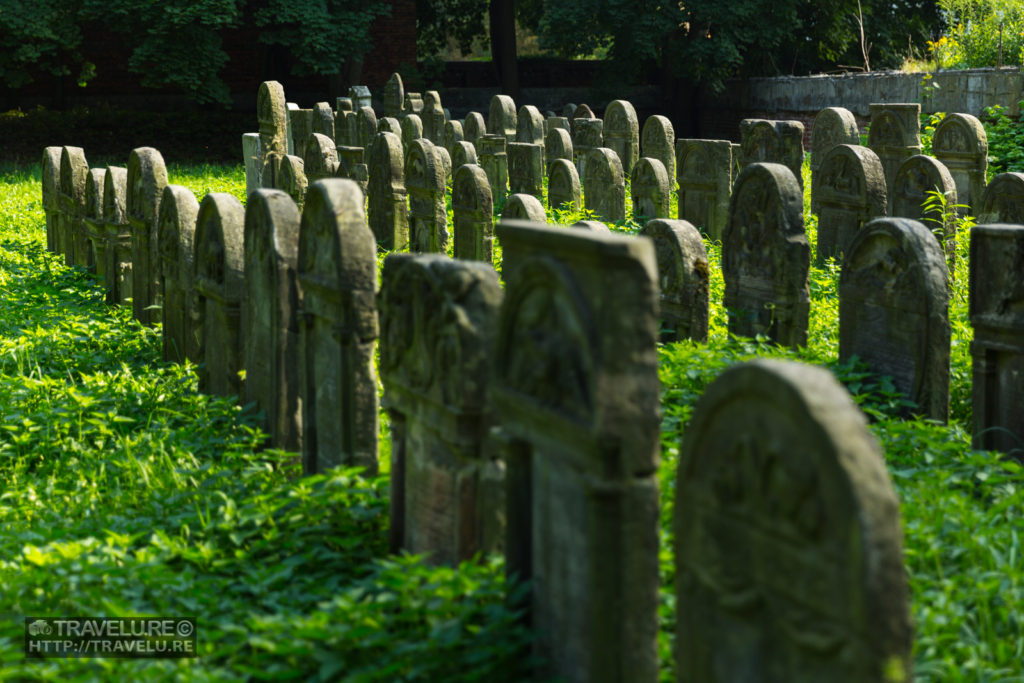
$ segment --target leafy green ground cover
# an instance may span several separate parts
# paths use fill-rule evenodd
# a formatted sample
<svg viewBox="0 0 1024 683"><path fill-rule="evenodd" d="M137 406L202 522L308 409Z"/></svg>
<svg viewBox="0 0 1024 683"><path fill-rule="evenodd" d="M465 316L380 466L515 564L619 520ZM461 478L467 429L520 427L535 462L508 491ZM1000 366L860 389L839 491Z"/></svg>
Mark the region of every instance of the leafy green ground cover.
<svg viewBox="0 0 1024 683"><path fill-rule="evenodd" d="M159 331L141 328L126 309L107 308L94 281L45 252L38 165L0 172L0 477L0 678L235 680L239 678L457 681L520 680L531 636L506 606L502 561L496 557L455 569L429 569L417 558L386 555L388 476L364 477L350 469L302 479L293 453L254 449L260 438L251 414L228 401L197 393L194 368L159 361ZM712 316L708 344L674 343L659 348L662 386L662 584L660 649L663 681L675 680L671 653L675 610L670 529L679 445L696 399L727 365L753 357L787 358L828 366L845 385L872 420L900 496L916 628L915 667L918 681L1024 682L1024 565L1021 560L1024 507L1024 468L970 447L970 337L966 306L966 239L961 239L952 300L952 419L948 426L896 417L904 402L887 379L838 361L838 265L814 266L811 273L812 323L807 348L795 352L727 336L719 244L710 243ZM194 660L24 660L21 652L24 615L147 615L197 615L201 658ZM174 167L170 178L201 195L210 190L244 193L240 167ZM629 234L640 227L631 219L611 226ZM582 217L573 211L553 213L563 224ZM813 245L817 220L807 213L807 229Z"/></svg>

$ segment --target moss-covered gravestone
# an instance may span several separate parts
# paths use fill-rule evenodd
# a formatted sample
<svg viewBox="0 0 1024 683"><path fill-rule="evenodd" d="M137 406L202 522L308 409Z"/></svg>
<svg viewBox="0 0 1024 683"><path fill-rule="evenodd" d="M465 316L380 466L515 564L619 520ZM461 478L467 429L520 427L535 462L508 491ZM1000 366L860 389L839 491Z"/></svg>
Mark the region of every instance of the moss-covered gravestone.
<svg viewBox="0 0 1024 683"><path fill-rule="evenodd" d="M687 139L678 139L676 143L676 164L678 187L678 217L691 223L712 240L720 240L728 222L729 204L732 188L732 170L733 164L732 145L727 141Z"/></svg>
<svg viewBox="0 0 1024 683"><path fill-rule="evenodd" d="M507 142L505 136L499 135L484 134L478 139L476 147L479 163L487 175L495 201L505 198L508 193L508 182L509 178L508 159L506 151Z"/></svg>
<svg viewBox="0 0 1024 683"><path fill-rule="evenodd" d="M657 218L668 218L670 214L670 183L668 174L663 164L658 159L643 157L633 167L630 186L634 217Z"/></svg>
<svg viewBox="0 0 1024 683"><path fill-rule="evenodd" d="M675 183L676 176L675 133L671 121L666 117L659 115L649 116L644 124L641 134L641 152L644 157L659 159L665 167L670 183Z"/></svg>
<svg viewBox="0 0 1024 683"><path fill-rule="evenodd" d="M866 147L842 144L833 146L820 160L814 178L818 219L817 256L819 260L842 254L851 240L864 224L877 217L885 216L887 203L885 177L880 161L873 151Z"/></svg>
<svg viewBox="0 0 1024 683"><path fill-rule="evenodd" d="M454 231L454 256L458 259L482 261L491 265L493 258L493 205L490 186L485 173L481 167L475 164L464 164L455 171L452 190L452 200Z"/></svg>
<svg viewBox="0 0 1024 683"><path fill-rule="evenodd" d="M496 94L491 98L486 132L491 135L500 135L506 138L506 142L514 142L516 138L517 120L517 113L514 101L508 95Z"/></svg>
<svg viewBox="0 0 1024 683"><path fill-rule="evenodd" d="M632 173L633 167L640 157L640 135L638 119L634 107L627 100L613 100L605 109L603 121L603 146L613 150L619 158L622 165L624 174L628 175Z"/></svg>
<svg viewBox="0 0 1024 683"><path fill-rule="evenodd" d="M920 120L920 104L916 103L888 104L870 104L871 117L868 138L868 145L878 156L882 164L886 178L889 214L893 214L894 185L897 172L905 160L921 153Z"/></svg>
<svg viewBox="0 0 1024 683"><path fill-rule="evenodd" d="M922 221L943 245L950 271L950 276L954 275L956 239L956 213L951 210L944 214L941 206L933 201L933 192L938 191L943 197L947 208L957 203L956 186L949 172L940 161L925 155L915 155L905 160L898 169L891 183L893 195L889 202L891 208L890 215ZM931 202L930 208L925 208L926 202Z"/></svg>
<svg viewBox="0 0 1024 683"><path fill-rule="evenodd" d="M569 211L578 211L581 207L581 185L576 168L570 160L564 159L554 159L549 166L548 202L551 209L563 209L567 203Z"/></svg>
<svg viewBox="0 0 1024 683"><path fill-rule="evenodd" d="M108 166L104 177L103 210L106 243L105 254L109 260L105 269L104 285L105 289L105 299L108 304L122 304L132 297L133 276L131 231L127 213L127 169L123 167Z"/></svg>
<svg viewBox="0 0 1024 683"><path fill-rule="evenodd" d="M397 118L401 116L405 97L404 85L401 76L396 72L391 75L385 85L382 100L384 116L389 117Z"/></svg>
<svg viewBox="0 0 1024 683"><path fill-rule="evenodd" d="M157 244L156 225L161 197L168 178L163 158L159 151L150 147L134 149L130 155L127 170L127 191L126 202L128 217L131 228L133 275L133 316L146 326L158 321L159 315L153 307L161 305L157 256Z"/></svg>
<svg viewBox="0 0 1024 683"><path fill-rule="evenodd" d="M660 307L660 341L667 342L689 339L702 342L707 341L709 318L709 264L705 246L700 234L692 224L684 220L656 219L647 222L639 234L649 238L654 242L658 272Z"/></svg>
<svg viewBox="0 0 1024 683"><path fill-rule="evenodd" d="M819 171L824 160L830 151L837 145L860 145L860 138L856 120L851 111L841 107L829 107L822 110L816 115L811 128L811 157L810 161L811 179L811 213L819 214L818 199L818 185Z"/></svg>
<svg viewBox="0 0 1024 683"><path fill-rule="evenodd" d="M625 216L625 181L622 164L615 152L608 148L600 147L588 152L581 180L587 211L593 211L597 217L607 221L623 220Z"/></svg>
<svg viewBox="0 0 1024 683"><path fill-rule="evenodd" d="M949 171L956 186L958 203L968 206L967 213L973 215L980 204L985 189L988 154L987 135L980 121L970 114L953 113L947 115L935 128L932 147L933 154Z"/></svg>
<svg viewBox="0 0 1024 683"><path fill-rule="evenodd" d="M59 217L57 235L58 252L64 255L65 265L78 265L75 246L78 235L84 230L83 223L85 204L85 191L89 167L82 148L65 146L61 152L58 202L59 206Z"/></svg>
<svg viewBox="0 0 1024 683"><path fill-rule="evenodd" d="M200 204L190 190L182 186L170 184L165 187L161 200L157 231L163 305L161 310L163 329L163 360L182 363L187 359L195 363L200 362L198 331L196 324L198 317L194 284L194 236Z"/></svg>
<svg viewBox="0 0 1024 683"><path fill-rule="evenodd" d="M401 139L393 133L380 132L369 149L367 204L369 225L380 247L387 250L404 251L409 248L409 237L407 195L405 185L404 157Z"/></svg>
<svg viewBox="0 0 1024 683"><path fill-rule="evenodd" d="M46 220L46 244L49 251L54 252L58 251L57 239L60 208L59 203L60 168L62 148L58 146L51 146L44 149L41 166L42 182L42 204Z"/></svg>
<svg viewBox="0 0 1024 683"><path fill-rule="evenodd" d="M104 277L105 269L105 242L103 238L104 230L102 212L103 208L102 199L105 174L105 168L94 168L89 170L86 181L84 214L83 219L83 235L85 242L83 249L84 259L83 265L92 270L101 281Z"/></svg>
<svg viewBox="0 0 1024 683"><path fill-rule="evenodd" d="M502 219L518 219L542 223L546 223L546 213L543 206L537 198L528 194L513 194L508 199L502 213Z"/></svg>
<svg viewBox="0 0 1024 683"><path fill-rule="evenodd" d="M997 223L1024 224L1024 173L1008 172L996 175L986 187L983 195L979 212L979 223Z"/></svg>
<svg viewBox="0 0 1024 683"><path fill-rule="evenodd" d="M424 138L413 141L409 147L405 165L405 183L409 199L409 227L410 249L417 252L431 252L446 253L448 243L447 212L445 201L445 172L440 158L433 143Z"/></svg>
<svg viewBox="0 0 1024 683"><path fill-rule="evenodd" d="M544 148L542 144L536 144L513 142L507 144L507 155L509 171L509 190L511 194L522 193L529 194L540 199L543 194L544 162Z"/></svg>

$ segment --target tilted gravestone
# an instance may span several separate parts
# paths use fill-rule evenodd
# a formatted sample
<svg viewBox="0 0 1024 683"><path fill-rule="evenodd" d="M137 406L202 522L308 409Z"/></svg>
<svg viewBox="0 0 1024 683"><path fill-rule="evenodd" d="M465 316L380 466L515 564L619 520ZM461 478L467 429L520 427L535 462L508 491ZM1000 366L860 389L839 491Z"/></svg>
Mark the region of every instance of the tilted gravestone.
<svg viewBox="0 0 1024 683"><path fill-rule="evenodd" d="M657 367L657 270L652 242L610 233L554 228L518 221L502 221L497 229L502 248L506 292L497 329L491 395L506 447L508 505L506 555L509 574L530 582L529 620L538 636L533 645L542 662L541 678L560 677L568 681L657 681L658 528L659 394Z"/></svg>
<svg viewBox="0 0 1024 683"><path fill-rule="evenodd" d="M279 190L265 189L252 194L246 207L244 229L244 294L241 320L244 340L245 402L255 404L256 410L263 415L262 427L267 433L273 446L292 451L301 449L301 417L299 397L299 295L296 283L300 214L298 207L288 195Z"/></svg>
<svg viewBox="0 0 1024 683"><path fill-rule="evenodd" d="M440 94L432 89L424 94L424 108L420 114L423 124L423 135L437 145L443 145L446 117L440 101Z"/></svg>
<svg viewBox="0 0 1024 683"><path fill-rule="evenodd" d="M59 189L60 183L60 168L62 148L58 146L51 146L44 149L41 168L42 174L42 204L46 220L46 244L49 251L54 252L58 251L57 238L60 215Z"/></svg>
<svg viewBox="0 0 1024 683"><path fill-rule="evenodd" d="M241 307L244 294L244 231L245 209L235 197L226 193L208 193L201 202L195 228L194 284L196 295L197 317L196 328L199 334L199 390L215 395L243 397L241 374L245 367L241 334Z"/></svg>
<svg viewBox="0 0 1024 683"><path fill-rule="evenodd" d="M260 173L262 169L262 154L260 144L260 137L258 133L245 133L242 137L243 159L245 169L246 185L246 195L257 189L261 186Z"/></svg>
<svg viewBox="0 0 1024 683"><path fill-rule="evenodd" d="M99 280L103 280L105 276L105 252L104 227L102 213L103 208L102 201L105 173L105 168L95 168L89 170L86 180L86 186L84 196L85 202L83 214L83 229L82 233L85 240L83 265L93 270Z"/></svg>
<svg viewBox="0 0 1024 683"><path fill-rule="evenodd" d="M108 166L104 179L103 208L106 241L105 254L108 261L105 267L104 287L105 291L105 301L109 304L123 304L133 297L132 241L126 201L127 191L127 168Z"/></svg>
<svg viewBox="0 0 1024 683"><path fill-rule="evenodd" d="M979 223L999 223L1024 224L1024 173L1008 172L996 175L986 187L982 199L978 217Z"/></svg>
<svg viewBox="0 0 1024 683"><path fill-rule="evenodd" d="M382 100L384 117L388 117L398 118L401 116L405 99L404 85L401 77L397 72L392 74L385 85Z"/></svg>
<svg viewBox="0 0 1024 683"><path fill-rule="evenodd" d="M532 195L528 194L511 194L504 207L502 214L502 220L513 219L518 219L544 223L546 222L546 213L539 199Z"/></svg>
<svg viewBox="0 0 1024 683"><path fill-rule="evenodd" d="M452 166L455 171L462 166L468 164L478 164L478 159L475 147L469 142L463 140L455 143L450 151Z"/></svg>
<svg viewBox="0 0 1024 683"><path fill-rule="evenodd" d="M476 260L491 264L493 260L493 204L490 186L486 174L481 167L475 164L464 164L455 171L452 190L452 201L454 228L454 255L456 259Z"/></svg>
<svg viewBox="0 0 1024 683"><path fill-rule="evenodd" d="M160 305L159 273L156 226L161 196L168 181L166 167L159 151L151 147L135 148L130 155L127 170L127 189L126 204L131 231L133 286L133 316L144 325L151 325L159 319L159 314L149 307Z"/></svg>
<svg viewBox="0 0 1024 683"><path fill-rule="evenodd" d="M586 175L585 165L591 151L603 147L603 121L599 119L577 119L577 126L572 141L572 147L576 159L577 169L581 177Z"/></svg>
<svg viewBox="0 0 1024 683"><path fill-rule="evenodd" d="M313 109L294 109L289 111L292 134L292 146L288 154L294 156L301 156L305 149L314 132L313 127Z"/></svg>
<svg viewBox="0 0 1024 683"><path fill-rule="evenodd" d="M348 95L353 104L353 110L357 112L364 107L372 108L372 100L371 93L368 87L364 85L355 85L350 87Z"/></svg>
<svg viewBox="0 0 1024 683"><path fill-rule="evenodd" d="M886 177L889 214L892 214L895 176L902 163L910 157L921 153L920 122L920 104L870 104L871 118L869 126L868 145L878 156L882 164Z"/></svg>
<svg viewBox="0 0 1024 683"><path fill-rule="evenodd" d="M892 376L894 386L916 404L917 408L908 412L920 412L935 420L946 421L948 417L950 369L949 277L941 248L928 229L919 221L902 218L881 218L868 223L853 237L844 259L839 284L839 357L843 361L855 355L864 360L874 373Z"/></svg>
<svg viewBox="0 0 1024 683"><path fill-rule="evenodd" d="M624 174L630 175L635 164L639 158L639 124L635 110L629 102L624 100L614 100L605 108L603 130L603 146L613 150L618 156L623 167Z"/></svg>
<svg viewBox="0 0 1024 683"><path fill-rule="evenodd" d="M680 446L674 517L675 596L678 613L674 643L679 683L728 683L753 680L770 683L911 681L912 630L898 501L880 448L862 413L827 369L793 362L760 359L732 366L709 386L697 403Z"/></svg>
<svg viewBox="0 0 1024 683"><path fill-rule="evenodd" d="M423 131L422 122L419 116L415 114L405 114L400 121L402 132L403 146L407 154L413 141L423 138Z"/></svg>
<svg viewBox="0 0 1024 683"><path fill-rule="evenodd" d="M515 142L534 144L544 147L545 141L544 118L536 107L532 105L523 105L519 110L517 116L517 125L515 138Z"/></svg>
<svg viewBox="0 0 1024 683"><path fill-rule="evenodd" d="M943 196L949 207L957 203L956 187L952 177L944 166L934 158L924 155L917 155L909 158L900 165L892 182L893 195L890 199L891 215L921 220L943 245L950 268L950 275L954 276L953 267L955 261L956 239L956 227L955 212L951 211L945 217L940 206L935 204L933 208L925 209L924 205L929 199L929 193L937 189Z"/></svg>
<svg viewBox="0 0 1024 683"><path fill-rule="evenodd" d="M486 173L492 190L492 196L496 202L507 196L508 192L508 159L506 151L507 142L504 136L485 134L479 138L476 147L479 163Z"/></svg>
<svg viewBox="0 0 1024 683"><path fill-rule="evenodd" d="M589 152L582 176L583 192L587 211L592 211L600 218L609 221L623 220L625 216L625 180L621 163L614 151L607 148L599 147Z"/></svg>
<svg viewBox="0 0 1024 683"><path fill-rule="evenodd" d="M515 104L510 96L498 94L491 98L486 132L491 135L503 135L508 143L514 142L516 137L517 115Z"/></svg>
<svg viewBox="0 0 1024 683"><path fill-rule="evenodd" d="M314 133L303 153L303 168L308 182L313 182L317 180L337 175L339 171L339 162L337 146L331 138L319 133Z"/></svg>
<svg viewBox="0 0 1024 683"><path fill-rule="evenodd" d="M762 334L778 344L795 348L806 345L809 319L809 287L810 247L804 231L802 191L791 171L781 164L755 163L744 168L737 179L730 202L729 221L722 238L722 269L725 287L723 306L729 311L729 330L731 334L751 337Z"/></svg>
<svg viewBox="0 0 1024 683"><path fill-rule="evenodd" d="M335 136L335 126L334 113L329 102L319 102L314 105L312 133L324 135L333 140Z"/></svg>
<svg viewBox="0 0 1024 683"><path fill-rule="evenodd" d="M468 113L463 123L464 139L478 148L478 139L487 133L486 123L483 117L480 113L474 111Z"/></svg>
<svg viewBox="0 0 1024 683"><path fill-rule="evenodd" d="M199 203L191 191L180 185L169 184L165 187L161 198L157 229L160 273L163 296L162 316L163 332L163 360L181 363L187 359L195 363L200 362L199 331L195 324L198 318L194 286L195 231L199 209Z"/></svg>
<svg viewBox="0 0 1024 683"><path fill-rule="evenodd" d="M951 113L945 116L935 129L932 146L933 155L949 170L956 186L958 203L967 206L967 213L972 215L981 202L985 187L987 170L988 148L987 135L980 121L970 114Z"/></svg>
<svg viewBox="0 0 1024 683"><path fill-rule="evenodd" d="M409 231L407 199L405 184L404 158L401 141L394 133L383 132L378 134L370 149L368 191L367 189L369 226L379 246L384 250L404 251L409 248Z"/></svg>
<svg viewBox="0 0 1024 683"><path fill-rule="evenodd" d="M644 157L638 160L633 169L631 179L631 194L634 217L659 218L669 218L671 206L669 177L664 165L657 159Z"/></svg>
<svg viewBox="0 0 1024 683"><path fill-rule="evenodd" d="M641 151L643 156L658 159L664 166L669 177L670 185L676 181L675 133L671 121L666 117L659 115L652 115L645 121L641 134Z"/></svg>
<svg viewBox="0 0 1024 683"><path fill-rule="evenodd" d="M409 199L409 229L410 251L446 253L448 243L447 214L445 202L445 175L441 160L433 143L423 138L413 142L409 148L404 171L406 188Z"/></svg>
<svg viewBox="0 0 1024 683"><path fill-rule="evenodd" d="M732 191L732 145L728 141L681 139L676 142L678 194L678 217L691 223L713 240L721 240L728 222L730 198Z"/></svg>
<svg viewBox="0 0 1024 683"><path fill-rule="evenodd" d="M89 167L82 148L64 146L61 152L58 202L60 210L57 234L58 253L64 254L64 263L70 266L79 264L76 246L78 235L84 231L83 223L85 204L85 191Z"/></svg>
<svg viewBox="0 0 1024 683"><path fill-rule="evenodd" d="M568 159L555 159L549 165L549 176L548 200L550 209L577 211L581 208L581 185L576 168Z"/></svg>
<svg viewBox="0 0 1024 683"><path fill-rule="evenodd" d="M418 115L422 112L424 104L421 93L411 92L406 92L402 111L404 115L414 114Z"/></svg>
<svg viewBox="0 0 1024 683"><path fill-rule="evenodd" d="M816 115L811 128L811 156L810 160L811 182L811 213L819 214L818 195L818 180L820 167L829 152L838 144L860 146L860 137L855 117L849 110L841 107L829 107L822 110Z"/></svg>
<svg viewBox="0 0 1024 683"><path fill-rule="evenodd" d="M798 121L774 121L759 119L745 119L740 122L741 150L741 168L756 162L778 163L787 166L793 174L801 188L803 187L802 174L804 125Z"/></svg>
<svg viewBox="0 0 1024 683"><path fill-rule="evenodd" d="M488 378L492 370L494 335L503 292L496 273L490 264L452 260L442 255L389 255L384 264L379 302L381 332L380 365L384 388L383 401L391 420L391 514L392 550L426 554L430 563L456 565L480 552L502 548L504 541L504 465L487 456L487 435L493 420L487 405Z"/></svg>
<svg viewBox="0 0 1024 683"><path fill-rule="evenodd" d="M548 166L556 159L563 159L567 160L571 163L574 161L572 140L569 134L565 129L559 128L554 128L549 130L545 138L545 159Z"/></svg>
<svg viewBox="0 0 1024 683"><path fill-rule="evenodd" d="M541 199L543 194L544 162L544 149L542 145L517 142L507 144L507 155L509 170L509 187L511 193L526 193Z"/></svg>
<svg viewBox="0 0 1024 683"><path fill-rule="evenodd" d="M973 360L973 444L975 448L998 450L1024 461L1024 413L1020 408L1024 403L1024 384L1020 381L1024 373L1024 285L1020 276L1024 271L1024 225L988 224L974 227L970 233L969 316L975 334L970 348Z"/></svg>
<svg viewBox="0 0 1024 683"><path fill-rule="evenodd" d="M260 86L258 91L257 112L259 126L260 148L262 156L260 164L267 155L272 153L283 154L288 153L288 113L284 91L282 85L276 81L264 81Z"/></svg>
<svg viewBox="0 0 1024 683"><path fill-rule="evenodd" d="M376 295L377 283L376 243L366 223L361 190L354 182L344 179L328 179L312 184L300 222L297 276L302 295L299 323L299 362L302 421L302 454L305 473L320 473L337 466L361 466L371 475L378 471L379 402L373 350L378 336Z"/></svg>
<svg viewBox="0 0 1024 683"><path fill-rule="evenodd" d="M817 258L821 260L844 253L847 245L864 224L877 217L885 216L887 203L885 178L881 163L876 154L867 147L851 145L838 145L832 147L819 162L814 182L817 188L814 192L818 206Z"/></svg>
<svg viewBox="0 0 1024 683"><path fill-rule="evenodd" d="M665 343L686 339L707 342L709 319L709 264L705 246L698 230L686 220L656 219L647 222L638 234L653 240L656 257L660 290L660 340Z"/></svg>

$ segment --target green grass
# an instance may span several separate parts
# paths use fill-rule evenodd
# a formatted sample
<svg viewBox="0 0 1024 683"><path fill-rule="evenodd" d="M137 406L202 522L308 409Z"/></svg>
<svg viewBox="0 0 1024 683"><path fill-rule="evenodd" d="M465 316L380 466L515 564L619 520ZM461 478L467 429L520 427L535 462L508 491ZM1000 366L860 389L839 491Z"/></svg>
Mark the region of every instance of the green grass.
<svg viewBox="0 0 1024 683"><path fill-rule="evenodd" d="M0 475L6 483L0 498L0 678L237 680L274 678L443 681L521 679L522 654L531 638L504 603L505 586L500 558L452 569L429 569L417 558L387 556L388 476L365 478L350 469L301 479L293 454L253 448L261 439L252 416L229 401L197 393L194 368L159 361L159 331L140 327L125 309L105 307L94 281L45 252L38 167L0 170ZM676 343L659 347L662 388L662 518L660 634L662 681L674 681L672 649L675 608L670 534L678 450L696 399L727 365L754 357L787 358L829 367L870 417L900 496L915 629L915 670L919 681L1024 682L1024 547L1024 468L970 448L970 327L966 324L966 239L962 239L950 310L953 323L950 426L895 417L903 403L890 381L838 360L837 264L811 267L811 326L807 348L792 352L757 340L729 338L722 301L721 244L709 243L712 306L708 344ZM198 616L201 658L194 660L22 660L22 617L29 615L156 615ZM201 197L209 190L245 194L241 167L173 167L169 175ZM633 234L640 225L627 219L611 228ZM558 213L557 222L572 223L586 213ZM805 213L813 250L817 219Z"/></svg>

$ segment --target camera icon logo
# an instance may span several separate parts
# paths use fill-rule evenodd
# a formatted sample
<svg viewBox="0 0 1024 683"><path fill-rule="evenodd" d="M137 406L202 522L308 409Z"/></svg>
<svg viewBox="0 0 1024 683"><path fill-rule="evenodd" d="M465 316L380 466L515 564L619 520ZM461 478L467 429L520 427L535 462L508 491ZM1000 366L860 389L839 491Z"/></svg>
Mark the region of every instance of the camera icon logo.
<svg viewBox="0 0 1024 683"><path fill-rule="evenodd" d="M48 635L52 634L53 628L45 619L38 619L28 625L28 629L31 636Z"/></svg>

